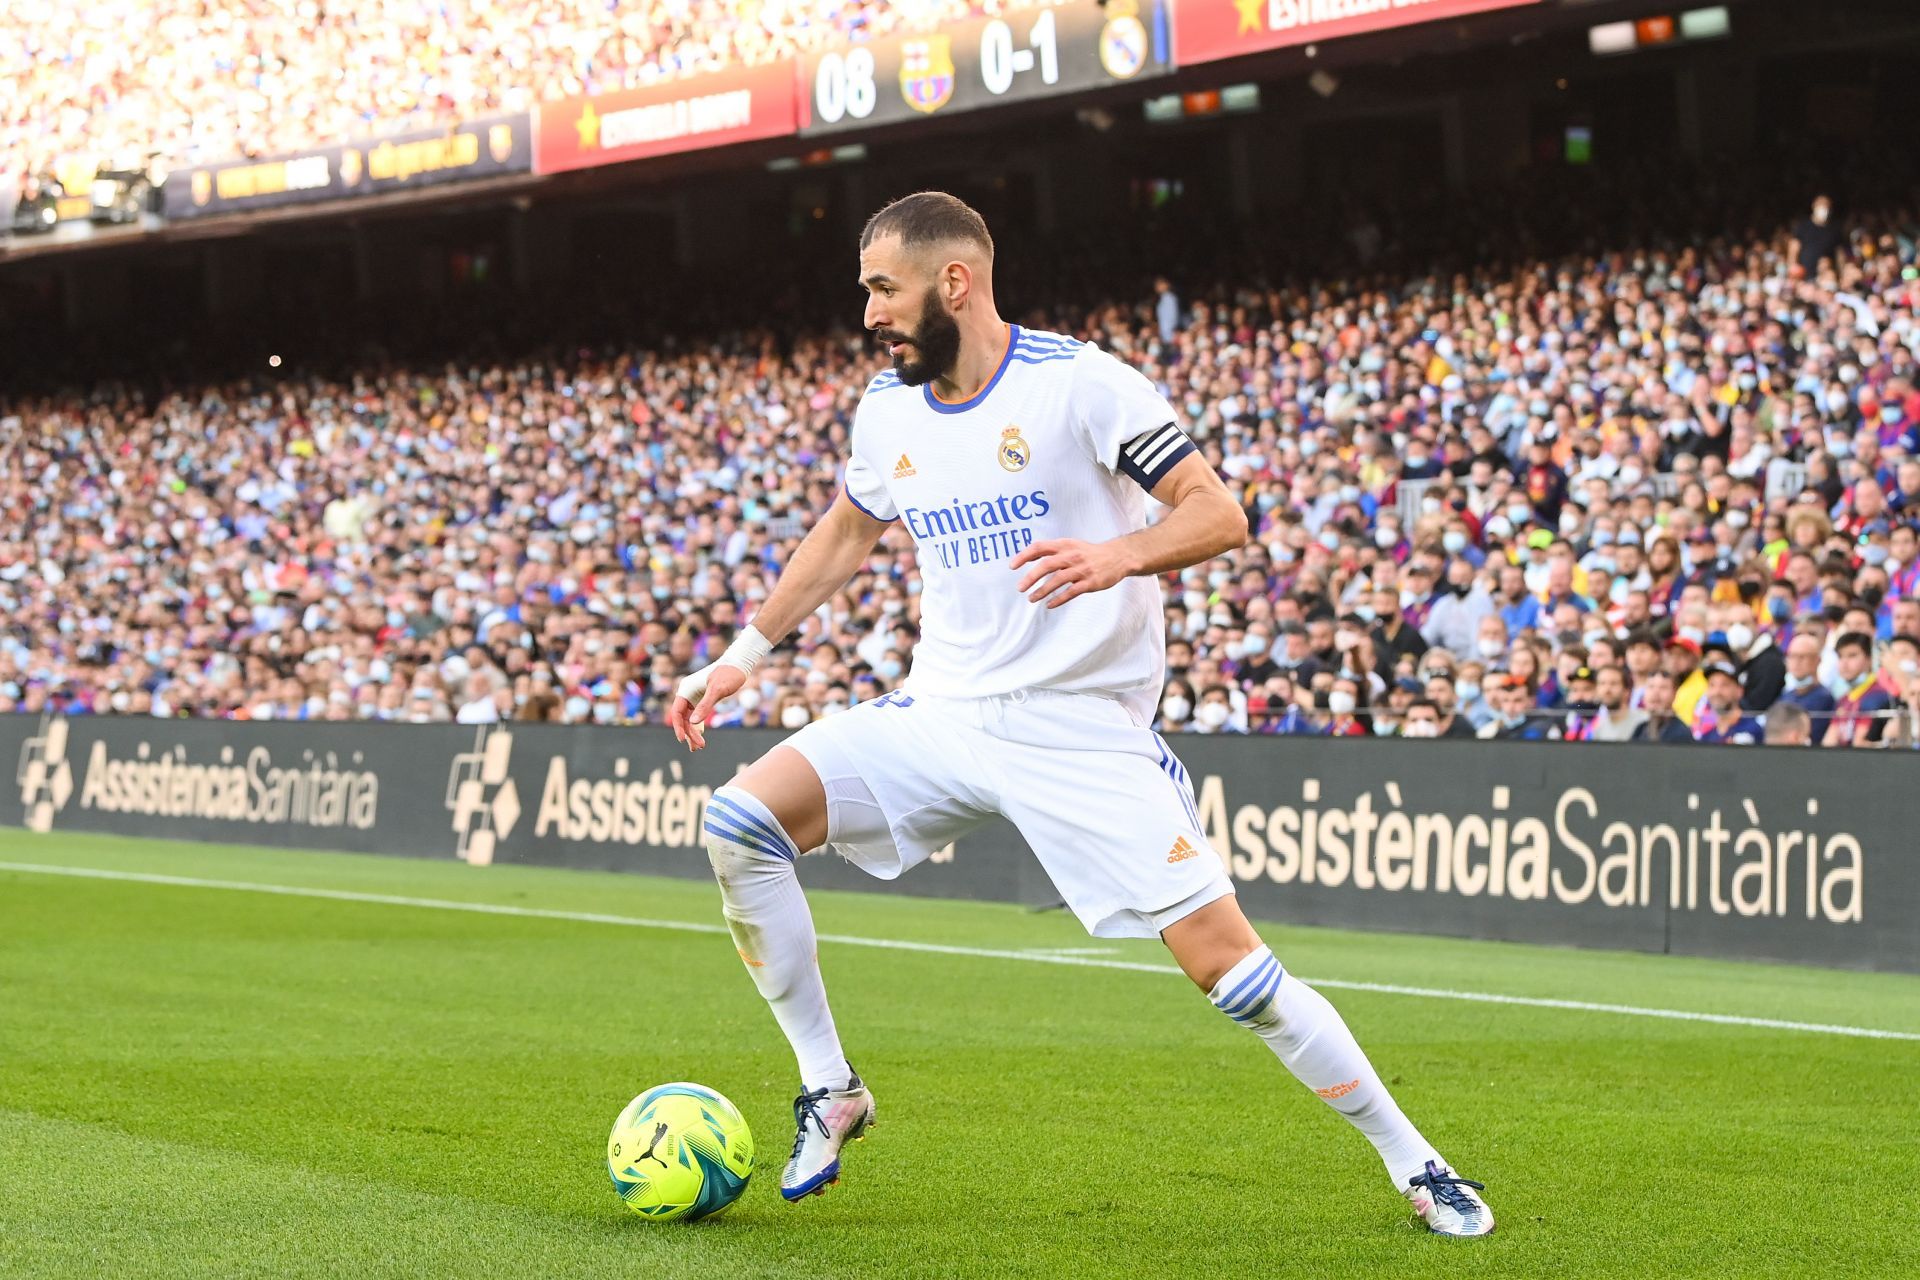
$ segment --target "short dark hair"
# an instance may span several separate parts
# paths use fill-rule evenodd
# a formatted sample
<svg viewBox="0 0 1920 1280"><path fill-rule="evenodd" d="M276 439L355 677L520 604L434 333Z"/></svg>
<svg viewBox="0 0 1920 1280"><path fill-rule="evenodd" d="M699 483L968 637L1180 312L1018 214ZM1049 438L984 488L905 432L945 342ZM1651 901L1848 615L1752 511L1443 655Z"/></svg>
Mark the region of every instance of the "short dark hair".
<svg viewBox="0 0 1920 1280"><path fill-rule="evenodd" d="M885 205L870 218L862 232L859 245L863 251L881 236L898 236L906 248L913 249L955 241L964 241L977 245L991 260L993 253L993 242L983 219L975 210L954 196L938 191L925 191L899 198Z"/></svg>
<svg viewBox="0 0 1920 1280"><path fill-rule="evenodd" d="M1417 696L1409 702L1405 710L1408 714L1417 709L1424 709L1433 712L1437 718L1440 714L1438 704L1432 700L1423 696Z"/></svg>
<svg viewBox="0 0 1920 1280"><path fill-rule="evenodd" d="M1873 639L1864 632L1852 631L1841 635L1835 643L1835 652L1851 648L1858 649L1871 657L1873 649Z"/></svg>

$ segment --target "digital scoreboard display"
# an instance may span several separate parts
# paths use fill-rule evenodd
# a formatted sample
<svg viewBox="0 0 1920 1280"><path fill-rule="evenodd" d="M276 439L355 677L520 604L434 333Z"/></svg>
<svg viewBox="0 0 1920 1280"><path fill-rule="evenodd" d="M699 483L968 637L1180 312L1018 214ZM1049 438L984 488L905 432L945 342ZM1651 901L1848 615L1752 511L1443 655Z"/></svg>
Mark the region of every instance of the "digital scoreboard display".
<svg viewBox="0 0 1920 1280"><path fill-rule="evenodd" d="M811 55L803 61L802 135L813 136L1062 95L1162 76L1172 71L1164 0L1069 0L1065 3L955 24L935 32L898 35Z"/></svg>

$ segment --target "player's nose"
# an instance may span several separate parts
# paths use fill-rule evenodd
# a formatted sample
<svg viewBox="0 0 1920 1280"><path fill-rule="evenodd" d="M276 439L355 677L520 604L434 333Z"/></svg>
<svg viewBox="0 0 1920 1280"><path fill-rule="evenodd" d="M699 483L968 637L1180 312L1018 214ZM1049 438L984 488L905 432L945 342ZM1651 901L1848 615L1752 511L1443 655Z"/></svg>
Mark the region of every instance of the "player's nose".
<svg viewBox="0 0 1920 1280"><path fill-rule="evenodd" d="M864 322L868 331L875 331L888 326L890 318L879 294L871 294L865 309Z"/></svg>

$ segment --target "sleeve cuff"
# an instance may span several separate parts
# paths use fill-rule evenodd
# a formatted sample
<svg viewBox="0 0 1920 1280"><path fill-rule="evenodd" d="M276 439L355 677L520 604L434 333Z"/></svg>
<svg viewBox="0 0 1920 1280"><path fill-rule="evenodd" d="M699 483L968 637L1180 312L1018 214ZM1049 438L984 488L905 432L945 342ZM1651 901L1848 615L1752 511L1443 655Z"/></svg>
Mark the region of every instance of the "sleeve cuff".
<svg viewBox="0 0 1920 1280"><path fill-rule="evenodd" d="M866 515L875 520L887 523L896 522L899 517L882 517L871 510L864 504L843 483L843 491L851 502Z"/></svg>

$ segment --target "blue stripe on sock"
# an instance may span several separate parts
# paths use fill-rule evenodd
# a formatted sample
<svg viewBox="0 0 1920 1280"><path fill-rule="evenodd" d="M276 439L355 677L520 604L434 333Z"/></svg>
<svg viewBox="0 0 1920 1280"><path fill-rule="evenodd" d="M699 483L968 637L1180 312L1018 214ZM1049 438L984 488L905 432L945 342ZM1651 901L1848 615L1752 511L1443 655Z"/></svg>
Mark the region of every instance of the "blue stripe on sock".
<svg viewBox="0 0 1920 1280"><path fill-rule="evenodd" d="M792 856L766 844L758 837L734 825L725 815L710 806L704 825L705 832L713 838L731 840L765 856L793 862Z"/></svg>
<svg viewBox="0 0 1920 1280"><path fill-rule="evenodd" d="M716 794L709 798L710 808L717 805L731 818L779 850L791 860L797 853L790 839L777 829L770 816L764 819L746 809L744 805L724 795Z"/></svg>
<svg viewBox="0 0 1920 1280"><path fill-rule="evenodd" d="M1264 961L1235 988L1216 1001L1216 1006L1224 1012L1230 1012L1241 1001L1245 994L1267 975L1269 968L1277 965L1277 960L1269 951Z"/></svg>
<svg viewBox="0 0 1920 1280"><path fill-rule="evenodd" d="M1236 1021L1244 1023L1255 1019L1270 1005L1276 994L1281 981L1284 976L1284 971L1280 971L1263 981L1249 999L1242 1002L1240 1006L1228 1015Z"/></svg>
<svg viewBox="0 0 1920 1280"><path fill-rule="evenodd" d="M791 841L779 828L769 812L759 805L759 812L749 809L744 803L724 794L717 794L710 798L710 803L718 803L726 813L776 847L796 853Z"/></svg>
<svg viewBox="0 0 1920 1280"><path fill-rule="evenodd" d="M1243 1025L1249 1024L1255 1021L1269 1009L1277 992L1277 983L1275 988L1266 992L1263 997L1243 1013L1232 1016L1235 1021Z"/></svg>

